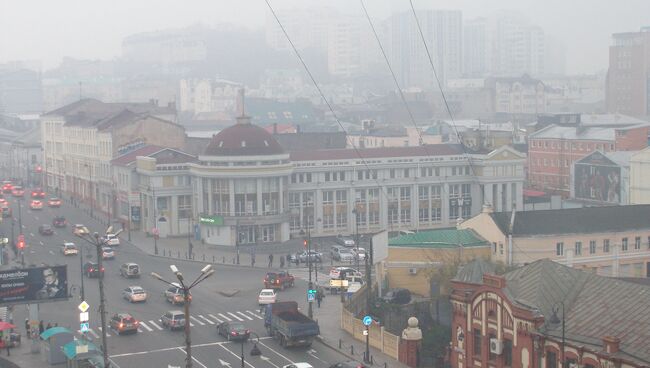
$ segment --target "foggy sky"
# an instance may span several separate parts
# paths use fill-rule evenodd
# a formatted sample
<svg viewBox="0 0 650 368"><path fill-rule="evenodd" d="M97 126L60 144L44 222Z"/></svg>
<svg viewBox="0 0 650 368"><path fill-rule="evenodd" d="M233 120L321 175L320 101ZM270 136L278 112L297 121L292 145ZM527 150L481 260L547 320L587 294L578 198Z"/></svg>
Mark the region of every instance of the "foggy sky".
<svg viewBox="0 0 650 368"><path fill-rule="evenodd" d="M199 23L209 26L224 22L243 25L252 29L263 27L268 9L264 0L187 0L183 1L155 0L118 1L70 0L45 1L39 0L0 0L0 62L25 59L38 59L43 61L45 69L57 66L63 56L96 59L111 59L121 56L121 40L130 34L171 28L179 28ZM416 8L449 9L462 9L464 19L490 15L499 9L520 11L533 23L542 27L547 34L560 38L565 42L567 74L589 73L607 69L607 57L612 33L634 31L645 25L650 25L650 0L425 0L413 0ZM360 2L353 0L270 0L277 12L293 7L331 5L346 13L361 14ZM376 22L388 16L390 12L408 9L408 0L365 0L366 6Z"/></svg>

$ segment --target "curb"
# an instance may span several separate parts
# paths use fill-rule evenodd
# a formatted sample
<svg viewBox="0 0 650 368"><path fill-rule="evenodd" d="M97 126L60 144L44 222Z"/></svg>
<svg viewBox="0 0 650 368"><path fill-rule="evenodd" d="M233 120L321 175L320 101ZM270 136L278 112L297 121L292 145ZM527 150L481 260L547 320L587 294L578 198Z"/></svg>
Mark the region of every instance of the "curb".
<svg viewBox="0 0 650 368"><path fill-rule="evenodd" d="M321 343L325 346L343 355L349 359L353 360L357 360L357 357L355 357L347 352L348 351L341 350L331 344L325 339L320 335L318 335L315 339Z"/></svg>
<svg viewBox="0 0 650 368"><path fill-rule="evenodd" d="M20 366L19 365L4 358L0 357L0 367L7 368L20 368Z"/></svg>

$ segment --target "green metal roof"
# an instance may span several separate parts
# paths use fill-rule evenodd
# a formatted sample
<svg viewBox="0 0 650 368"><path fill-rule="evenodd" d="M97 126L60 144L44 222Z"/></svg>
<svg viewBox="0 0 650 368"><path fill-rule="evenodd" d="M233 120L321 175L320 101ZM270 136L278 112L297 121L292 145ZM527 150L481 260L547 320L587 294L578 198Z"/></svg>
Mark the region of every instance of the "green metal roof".
<svg viewBox="0 0 650 368"><path fill-rule="evenodd" d="M96 345L91 342L79 340L75 340L68 343L63 346L63 351L67 358L70 360L83 357L90 357L98 354L99 350ZM77 347L82 345L88 345L88 353L77 354Z"/></svg>
<svg viewBox="0 0 650 368"><path fill-rule="evenodd" d="M403 235L389 239L389 246L394 247L436 248L455 248L461 245L464 247L489 246L489 242L482 238L471 229L444 228L434 230L422 231L412 234Z"/></svg>
<svg viewBox="0 0 650 368"><path fill-rule="evenodd" d="M68 333L72 334L72 333L69 329L62 327L53 327L44 331L40 336L41 340L46 340L53 336L57 334L64 333Z"/></svg>

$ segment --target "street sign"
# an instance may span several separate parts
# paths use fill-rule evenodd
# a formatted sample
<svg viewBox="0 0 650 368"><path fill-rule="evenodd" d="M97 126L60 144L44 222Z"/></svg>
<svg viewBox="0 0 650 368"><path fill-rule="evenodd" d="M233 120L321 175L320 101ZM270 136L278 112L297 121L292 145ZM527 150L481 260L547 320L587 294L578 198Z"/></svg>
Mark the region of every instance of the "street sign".
<svg viewBox="0 0 650 368"><path fill-rule="evenodd" d="M80 323L80 332L84 333L89 331L89 323L87 322L82 322L84 323Z"/></svg>
<svg viewBox="0 0 650 368"><path fill-rule="evenodd" d="M330 287L340 287L347 288L349 283L350 282L346 279L340 280L342 279L330 279Z"/></svg>
<svg viewBox="0 0 650 368"><path fill-rule="evenodd" d="M309 289L307 294L308 300L309 302L313 302L316 298L316 292L318 292L314 289Z"/></svg>
<svg viewBox="0 0 650 368"><path fill-rule="evenodd" d="M368 336L369 332L367 329L365 330L363 330L363 334L364 336Z"/></svg>
<svg viewBox="0 0 650 368"><path fill-rule="evenodd" d="M372 317L368 315L365 315L363 319L363 324L366 326L370 326L372 323Z"/></svg>
<svg viewBox="0 0 650 368"><path fill-rule="evenodd" d="M79 316L80 320L80 322L85 322L89 321L89 313L87 312L81 312Z"/></svg>
<svg viewBox="0 0 650 368"><path fill-rule="evenodd" d="M78 309L82 312L87 312L90 306L89 305L86 301L82 301L78 306Z"/></svg>

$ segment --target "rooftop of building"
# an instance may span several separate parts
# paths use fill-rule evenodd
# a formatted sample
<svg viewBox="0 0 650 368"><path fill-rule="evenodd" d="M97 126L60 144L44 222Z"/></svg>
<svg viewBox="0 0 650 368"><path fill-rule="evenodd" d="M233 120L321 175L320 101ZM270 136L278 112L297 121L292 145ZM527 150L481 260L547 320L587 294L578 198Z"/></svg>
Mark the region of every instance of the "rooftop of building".
<svg viewBox="0 0 650 368"><path fill-rule="evenodd" d="M609 164L613 164L622 167L629 167L632 156L638 153L640 151L617 151L607 152L595 151L590 154L579 160L575 162L578 163L599 164L602 163Z"/></svg>
<svg viewBox="0 0 650 368"><path fill-rule="evenodd" d="M572 126L566 126L550 125L536 132L532 133L529 137L531 139L552 139L575 140L586 140L595 141L614 142L616 138L616 130L624 130L649 126L648 124L637 124L637 125L610 127L587 127L579 128Z"/></svg>
<svg viewBox="0 0 650 368"><path fill-rule="evenodd" d="M123 154L111 160L111 164L115 166L127 166L135 162L138 156L148 156L164 149L165 148L155 145L145 145Z"/></svg>
<svg viewBox="0 0 650 368"><path fill-rule="evenodd" d="M352 148L340 149L324 149L296 151L290 153L290 157L292 161L308 161L331 160L358 159L368 159L398 157L437 156L454 155L461 155L465 152L460 144L433 144L429 145L400 147L361 148L356 149Z"/></svg>
<svg viewBox="0 0 650 368"><path fill-rule="evenodd" d="M271 134L264 129L250 122L250 117L246 116L241 116L237 118L237 123L221 131L213 137L211 141L204 151L202 155L211 156L248 156L271 155L276 155L285 153L284 149Z"/></svg>
<svg viewBox="0 0 650 368"><path fill-rule="evenodd" d="M389 247L395 247L431 248L449 248L468 247L489 246L489 243L474 231L470 229L445 228L425 231L420 231L416 233L403 235L389 239Z"/></svg>
<svg viewBox="0 0 650 368"><path fill-rule="evenodd" d="M590 207L549 210L541 210L516 212L512 231L512 235L517 236L558 235L569 234L590 234L619 232L637 230L646 230L650 228L650 205L627 205L621 206ZM504 234L510 234L509 230L512 214L511 212L497 212L489 214Z"/></svg>

